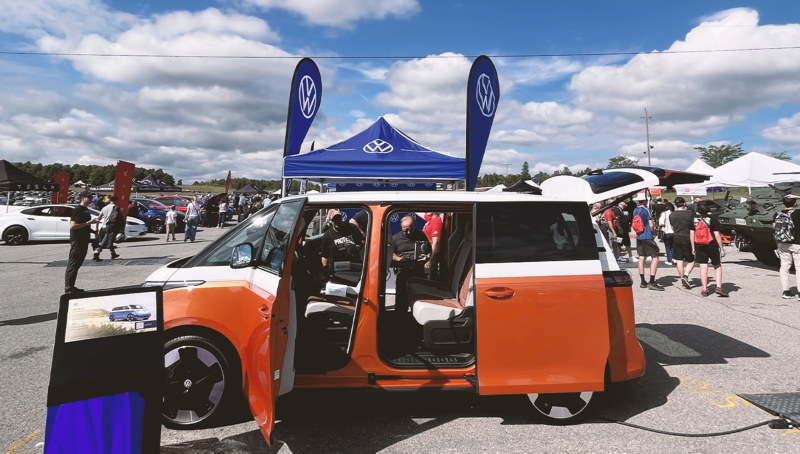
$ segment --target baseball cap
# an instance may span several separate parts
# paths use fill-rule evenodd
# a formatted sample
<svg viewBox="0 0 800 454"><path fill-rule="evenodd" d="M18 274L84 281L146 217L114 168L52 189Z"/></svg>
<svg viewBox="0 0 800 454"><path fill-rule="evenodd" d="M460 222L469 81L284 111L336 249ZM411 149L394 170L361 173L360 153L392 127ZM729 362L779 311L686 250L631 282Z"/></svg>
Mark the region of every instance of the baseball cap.
<svg viewBox="0 0 800 454"><path fill-rule="evenodd" d="M674 203L678 204L683 203L685 203L685 199L682 197L679 196L674 199Z"/></svg>
<svg viewBox="0 0 800 454"><path fill-rule="evenodd" d="M93 196L93 194L89 192L82 192L81 194L80 192L80 197L83 198L92 198Z"/></svg>
<svg viewBox="0 0 800 454"><path fill-rule="evenodd" d="M342 216L342 214L340 210L336 209L330 209L328 213L328 219L332 219L331 220L336 216Z"/></svg>

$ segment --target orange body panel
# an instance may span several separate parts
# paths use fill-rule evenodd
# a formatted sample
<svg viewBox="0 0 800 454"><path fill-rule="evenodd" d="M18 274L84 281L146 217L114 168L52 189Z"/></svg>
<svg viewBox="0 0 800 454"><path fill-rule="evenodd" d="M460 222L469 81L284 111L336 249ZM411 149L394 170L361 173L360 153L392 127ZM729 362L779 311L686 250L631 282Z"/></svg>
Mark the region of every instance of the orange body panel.
<svg viewBox="0 0 800 454"><path fill-rule="evenodd" d="M609 350L608 330L603 277L596 276L567 276L499 278L476 278L477 368L480 394L499 394L550 393L600 391L604 390L604 372ZM506 286L514 291L514 297L493 300L486 295L487 290Z"/></svg>
<svg viewBox="0 0 800 454"><path fill-rule="evenodd" d="M641 377L645 372L645 358L644 351L636 338L633 296L632 287L614 287L606 289L608 326L609 331L610 347L609 362L611 381L616 382L629 380Z"/></svg>

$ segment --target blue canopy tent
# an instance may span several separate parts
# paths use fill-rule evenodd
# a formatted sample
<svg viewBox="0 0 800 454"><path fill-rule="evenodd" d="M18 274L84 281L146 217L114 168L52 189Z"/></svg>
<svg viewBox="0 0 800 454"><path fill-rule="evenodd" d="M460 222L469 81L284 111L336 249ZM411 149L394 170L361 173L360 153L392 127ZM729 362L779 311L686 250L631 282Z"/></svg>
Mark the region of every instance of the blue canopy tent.
<svg viewBox="0 0 800 454"><path fill-rule="evenodd" d="M455 182L465 180L466 176L465 159L451 156L425 147L394 127L381 117L373 125L351 138L326 148L299 155L288 156L284 160L284 178L303 179L324 183L405 182Z"/></svg>

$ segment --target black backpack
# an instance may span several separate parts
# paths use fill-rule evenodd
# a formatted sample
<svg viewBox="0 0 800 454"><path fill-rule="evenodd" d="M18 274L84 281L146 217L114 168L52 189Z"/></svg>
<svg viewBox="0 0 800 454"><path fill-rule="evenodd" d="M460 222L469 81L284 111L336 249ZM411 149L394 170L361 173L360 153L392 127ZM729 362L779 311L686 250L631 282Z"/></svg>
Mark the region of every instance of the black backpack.
<svg viewBox="0 0 800 454"><path fill-rule="evenodd" d="M107 231L114 233L119 233L123 231L124 221L120 207L114 206L106 222L106 227Z"/></svg>

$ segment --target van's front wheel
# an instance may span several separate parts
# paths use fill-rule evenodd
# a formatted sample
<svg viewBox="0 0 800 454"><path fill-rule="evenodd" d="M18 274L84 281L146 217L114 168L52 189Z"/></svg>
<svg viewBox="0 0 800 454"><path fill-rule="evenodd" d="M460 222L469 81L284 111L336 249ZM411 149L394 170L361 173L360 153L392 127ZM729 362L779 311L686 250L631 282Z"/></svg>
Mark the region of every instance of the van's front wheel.
<svg viewBox="0 0 800 454"><path fill-rule="evenodd" d="M573 424L581 421L589 415L589 409L596 401L600 393L592 392L582 392L580 393L527 394L527 396L534 408L534 415L540 420L548 424L559 425Z"/></svg>

